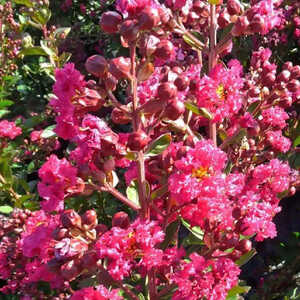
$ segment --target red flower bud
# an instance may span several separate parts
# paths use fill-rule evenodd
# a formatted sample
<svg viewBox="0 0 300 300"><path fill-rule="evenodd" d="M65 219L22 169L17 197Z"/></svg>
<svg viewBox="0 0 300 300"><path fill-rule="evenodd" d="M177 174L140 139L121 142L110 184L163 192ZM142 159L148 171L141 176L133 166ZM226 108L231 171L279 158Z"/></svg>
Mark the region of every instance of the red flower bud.
<svg viewBox="0 0 300 300"><path fill-rule="evenodd" d="M291 70L291 77L292 79L296 79L300 77L300 65L298 65L294 66Z"/></svg>
<svg viewBox="0 0 300 300"><path fill-rule="evenodd" d="M104 162L103 167L103 171L106 173L108 173L112 171L113 169L114 171L115 166L115 162L114 158L112 158Z"/></svg>
<svg viewBox="0 0 300 300"><path fill-rule="evenodd" d="M162 100L165 100L170 99L176 97L177 93L177 88L173 83L165 82L158 86L157 93L157 97Z"/></svg>
<svg viewBox="0 0 300 300"><path fill-rule="evenodd" d="M98 223L97 217L97 213L93 210L88 210L82 215L81 220L82 218L83 227L88 227L88 230L92 229L96 227ZM84 226L87 225L89 226Z"/></svg>
<svg viewBox="0 0 300 300"><path fill-rule="evenodd" d="M164 112L164 117L169 119L172 120L177 120L185 111L185 106L183 102L174 98L169 100L168 101L168 102Z"/></svg>
<svg viewBox="0 0 300 300"><path fill-rule="evenodd" d="M229 14L231 15L235 15L240 14L241 10L241 5L239 1L237 0L228 0L227 3L227 9Z"/></svg>
<svg viewBox="0 0 300 300"><path fill-rule="evenodd" d="M104 81L105 88L109 91L114 91L116 88L118 81L114 76L111 75L107 77Z"/></svg>
<svg viewBox="0 0 300 300"><path fill-rule="evenodd" d="M290 92L297 92L300 88L300 82L298 80L294 79L292 79L289 83L288 81L287 88Z"/></svg>
<svg viewBox="0 0 300 300"><path fill-rule="evenodd" d="M109 70L113 76L117 78L119 80L123 78L129 78L130 76L130 66L131 66L129 58L122 57L118 57L111 60L110 61L109 66Z"/></svg>
<svg viewBox="0 0 300 300"><path fill-rule="evenodd" d="M60 272L63 278L67 280L72 280L77 276L79 275L80 271L74 260L70 261L61 266L61 268Z"/></svg>
<svg viewBox="0 0 300 300"><path fill-rule="evenodd" d="M291 71L293 67L293 63L289 61L285 62L282 66L283 71L284 70L288 70Z"/></svg>
<svg viewBox="0 0 300 300"><path fill-rule="evenodd" d="M221 12L219 16L217 21L219 26L222 28L223 28L230 24L230 16L226 10L225 10Z"/></svg>
<svg viewBox="0 0 300 300"><path fill-rule="evenodd" d="M138 23L140 30L150 30L157 26L160 21L160 17L158 9L150 6L151 7L146 7L141 13L139 16L138 21Z"/></svg>
<svg viewBox="0 0 300 300"><path fill-rule="evenodd" d="M244 239L245 240L241 240L236 248L239 250L244 253L249 252L252 248L252 242L250 240Z"/></svg>
<svg viewBox="0 0 300 300"><path fill-rule="evenodd" d="M142 149L147 145L150 140L150 139L146 133L144 131L140 130L136 132L130 134L128 138L128 142L127 144L131 151L138 151Z"/></svg>
<svg viewBox="0 0 300 300"><path fill-rule="evenodd" d="M139 32L139 29L136 23L132 20L127 20L123 22L120 29L120 33L123 38L128 42L132 42L132 41L136 40Z"/></svg>
<svg viewBox="0 0 300 300"><path fill-rule="evenodd" d="M291 74L289 70L283 70L278 76L277 78L280 83L280 81L287 82L288 82L290 78Z"/></svg>
<svg viewBox="0 0 300 300"><path fill-rule="evenodd" d="M188 87L190 82L188 77L186 76L179 76L174 82L175 86L177 87L179 91L183 91Z"/></svg>
<svg viewBox="0 0 300 300"><path fill-rule="evenodd" d="M74 227L81 228L81 217L72 209L70 209L65 211L61 214L60 218L62 225L66 228L72 228Z"/></svg>
<svg viewBox="0 0 300 300"><path fill-rule="evenodd" d="M131 120L131 118L123 111L118 108L114 108L111 114L111 118L114 123L117 124L128 124Z"/></svg>
<svg viewBox="0 0 300 300"><path fill-rule="evenodd" d="M264 19L261 15L257 14L255 14L250 23L250 27L253 31L255 33L262 33L264 32L265 24Z"/></svg>
<svg viewBox="0 0 300 300"><path fill-rule="evenodd" d="M129 217L127 213L120 211L122 212L117 212L113 217L112 222L112 226L116 226L125 229L130 225L130 221Z"/></svg>
<svg viewBox="0 0 300 300"><path fill-rule="evenodd" d="M97 77L101 77L107 72L108 66L106 59L102 56L98 55L94 55L90 57L89 57L86 62L85 65L86 70L90 73Z"/></svg>
<svg viewBox="0 0 300 300"><path fill-rule="evenodd" d="M172 54L174 50L174 47L172 43L168 40L162 40L157 46L157 48L155 52L154 53L155 56L161 59L165 60L169 59Z"/></svg>
<svg viewBox="0 0 300 300"><path fill-rule="evenodd" d="M122 21L122 16L118 13L113 11L109 11L104 13L103 13L101 17L100 24L102 30L108 33L116 33L118 30L118 28Z"/></svg>

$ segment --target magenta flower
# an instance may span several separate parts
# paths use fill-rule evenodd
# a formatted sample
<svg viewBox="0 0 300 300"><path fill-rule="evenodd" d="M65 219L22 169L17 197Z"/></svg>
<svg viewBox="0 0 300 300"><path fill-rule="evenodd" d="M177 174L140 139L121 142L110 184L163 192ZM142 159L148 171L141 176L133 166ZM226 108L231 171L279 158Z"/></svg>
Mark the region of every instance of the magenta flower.
<svg viewBox="0 0 300 300"><path fill-rule="evenodd" d="M154 247L163 241L164 235L159 226L154 222L145 222L138 219L126 229L118 227L114 227L110 230L104 233L99 239L96 244L97 253L99 258L103 259L107 259L107 270L114 279L121 280L125 277L129 276L133 268L139 268L142 270L150 270L151 268L160 264L162 260L163 251Z"/></svg>
<svg viewBox="0 0 300 300"><path fill-rule="evenodd" d="M240 274L240 270L236 264L231 260L227 258L220 258L213 260L205 260L205 258L193 252L190 256L191 261L182 263L182 267L173 274L172 279L178 286L178 290L173 294L172 300L196 300L204 298L208 300L222 300L226 299L227 293L230 289L236 285L238 281L238 275Z"/></svg>
<svg viewBox="0 0 300 300"><path fill-rule="evenodd" d="M274 131L268 131L266 134L266 138L269 143L272 147L280 152L286 153L290 148L291 147L291 143L290 139L287 138L282 135L282 131L281 130L278 130Z"/></svg>
<svg viewBox="0 0 300 300"><path fill-rule="evenodd" d="M271 107L267 109L262 111L262 118L263 116L262 122L267 125L272 125L270 126L276 127L281 129L285 128L287 124L286 124L285 120L289 119L289 117L287 113L281 107L277 106L273 107Z"/></svg>
<svg viewBox="0 0 300 300"><path fill-rule="evenodd" d="M176 201L178 205L190 202L201 194L205 196L206 195L217 194L220 189L225 186L216 185L216 176L220 174L224 167L227 159L225 153L213 145L212 141L202 140L197 142L194 148L188 150L185 156L175 162L175 172L169 177L168 184L172 199Z"/></svg>
<svg viewBox="0 0 300 300"><path fill-rule="evenodd" d="M239 111L242 105L242 100L241 89L243 86L243 80L241 77L242 67L237 60L231 60L228 65L228 70L223 65L219 64L212 70L209 76L205 76L200 80L197 92L197 96L198 106L206 108L212 113L214 122L221 122L225 118L231 117Z"/></svg>
<svg viewBox="0 0 300 300"><path fill-rule="evenodd" d="M109 290L104 287L104 286L101 285L95 288L91 287L84 288L75 292L70 299L71 300L119 300L123 299L122 297L118 295L119 291L118 289L113 289L109 291Z"/></svg>
<svg viewBox="0 0 300 300"><path fill-rule="evenodd" d="M0 121L0 138L8 137L8 138L12 140L16 138L18 136L22 134L22 132L21 128L16 126L14 122L10 122L6 120L2 120L4 121Z"/></svg>
<svg viewBox="0 0 300 300"><path fill-rule="evenodd" d="M64 206L64 198L73 193L77 192L80 187L76 185L80 183L78 178L76 176L78 170L74 167L64 158L60 161L55 155L51 155L46 163L40 168L39 172L39 176L42 181L38 183L38 190L41 197L45 200L42 204L42 206L45 211L62 210Z"/></svg>

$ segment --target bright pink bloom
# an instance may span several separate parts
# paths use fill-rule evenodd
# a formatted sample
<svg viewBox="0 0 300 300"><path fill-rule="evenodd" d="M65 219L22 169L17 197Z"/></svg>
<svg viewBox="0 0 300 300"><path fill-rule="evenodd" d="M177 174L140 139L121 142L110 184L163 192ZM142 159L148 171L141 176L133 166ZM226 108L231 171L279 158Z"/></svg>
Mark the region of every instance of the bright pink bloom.
<svg viewBox="0 0 300 300"><path fill-rule="evenodd" d="M196 300L204 298L208 300L225 300L229 290L237 284L238 280L238 275L240 274L240 270L236 264L231 260L227 258L220 258L213 260L205 260L205 258L195 253L190 255L191 261L182 263L182 268L173 274L172 279L178 286L178 290L173 294L172 300Z"/></svg>
<svg viewBox="0 0 300 300"><path fill-rule="evenodd" d="M57 216L49 215L42 211L36 211L27 221L25 226L25 230L22 236L22 247L24 256L29 257L39 257L40 261L44 261L49 258L48 254L50 247L50 243L52 239L51 232L56 228L59 223L59 217Z"/></svg>
<svg viewBox="0 0 300 300"><path fill-rule="evenodd" d="M152 0L117 0L116 3L116 9L124 15L125 17L129 15L130 16L135 16L139 14L145 7L151 6L152 2Z"/></svg>
<svg viewBox="0 0 300 300"><path fill-rule="evenodd" d="M40 168L39 172L39 176L42 181L38 183L38 190L41 197L45 200L42 204L43 209L47 211L62 210L64 206L64 198L71 194L76 192L78 189L79 180L76 176L78 170L74 167L64 158L60 161L55 155L51 155L47 162Z"/></svg>
<svg viewBox="0 0 300 300"><path fill-rule="evenodd" d="M275 203L274 205L268 202L262 201L261 203L261 196L250 191L241 197L238 202L238 207L241 208L243 216L242 223L242 231L244 235L248 235L250 236L256 234L255 240L261 241L267 238L274 238L277 234L275 224L271 221L274 217L281 209Z"/></svg>
<svg viewBox="0 0 300 300"><path fill-rule="evenodd" d="M201 194L204 195L218 194L222 188L224 191L224 185L215 184L217 180L215 180L216 176L219 175L225 166L227 158L225 153L213 145L212 141L202 140L196 143L195 147L189 150L184 157L175 162L176 171L169 177L168 183L171 196L179 205L181 204L190 202Z"/></svg>
<svg viewBox="0 0 300 300"><path fill-rule="evenodd" d="M14 122L10 122L6 120L2 120L4 121L0 121L0 138L8 137L8 138L12 140L16 138L18 136L22 134L22 132L21 128L16 126Z"/></svg>
<svg viewBox="0 0 300 300"><path fill-rule="evenodd" d="M243 80L241 77L242 67L237 60L231 60L228 64L228 70L223 65L219 64L210 72L209 76L204 76L199 83L199 86L197 92L197 96L198 106L206 108L212 113L214 122L221 122L225 118L229 118L238 112L242 105L241 89L243 86Z"/></svg>
<svg viewBox="0 0 300 300"><path fill-rule="evenodd" d="M70 299L71 300L119 300L123 299L122 297L118 295L119 290L117 289L108 290L108 289L101 285L95 288L91 287L87 287L75 292Z"/></svg>
<svg viewBox="0 0 300 300"><path fill-rule="evenodd" d="M291 145L291 141L287 138L283 136L281 130L276 130L278 131L268 131L266 134L267 141L270 143L273 148L281 152L285 153L290 149Z"/></svg>
<svg viewBox="0 0 300 300"><path fill-rule="evenodd" d="M81 90L86 84L80 72L76 70L74 64L68 62L63 69L56 69L55 73L55 77L56 81L53 87L53 91L57 98L53 98L50 102L50 104L58 115L56 118L57 125L55 130L57 135L65 139L70 139L74 137L76 133L79 124L78 118L75 114L75 108L72 103L72 99L76 94L76 92Z"/></svg>
<svg viewBox="0 0 300 300"><path fill-rule="evenodd" d="M267 109L262 111L262 118L263 116L262 122L267 125L271 125L271 126L280 128L281 129L285 128L287 124L286 124L285 120L289 119L289 118L288 114L284 111L284 109L278 106L274 106L276 107L271 107Z"/></svg>
<svg viewBox="0 0 300 300"><path fill-rule="evenodd" d="M161 264L163 254L162 250L155 248L159 243L163 241L164 235L159 226L157 226L155 222L145 222L138 219L126 229L123 229L119 227L114 227L110 230L104 233L99 239L96 244L97 253L99 258L108 260L107 270L114 279L122 280L125 277L129 276L132 269L136 267L140 268L142 270L149 270L154 266Z"/></svg>

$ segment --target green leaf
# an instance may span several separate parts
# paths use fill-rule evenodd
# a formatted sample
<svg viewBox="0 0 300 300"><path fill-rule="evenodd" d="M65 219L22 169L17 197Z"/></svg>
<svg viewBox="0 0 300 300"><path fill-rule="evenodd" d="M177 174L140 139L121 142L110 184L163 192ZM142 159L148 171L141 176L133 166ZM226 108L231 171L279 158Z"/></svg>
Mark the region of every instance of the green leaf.
<svg viewBox="0 0 300 300"><path fill-rule="evenodd" d="M219 39L221 42L222 43L223 38L231 31L234 25L234 23L231 23L229 24L222 30L221 35Z"/></svg>
<svg viewBox="0 0 300 300"><path fill-rule="evenodd" d="M196 106L195 104L187 101L186 103L185 101L185 107L189 110L196 114L196 115L200 115L210 120L214 119L213 118L212 114L205 108Z"/></svg>
<svg viewBox="0 0 300 300"><path fill-rule="evenodd" d="M12 0L17 4L24 5L30 8L33 7L33 2L30 0Z"/></svg>
<svg viewBox="0 0 300 300"><path fill-rule="evenodd" d="M51 17L51 12L48 7L45 6L37 10L33 16L31 16L32 20L37 23L43 25L47 24L47 23Z"/></svg>
<svg viewBox="0 0 300 300"><path fill-rule="evenodd" d="M255 111L257 107L261 104L261 101L256 101L252 103L251 103L247 110L247 112L250 112L251 113Z"/></svg>
<svg viewBox="0 0 300 300"><path fill-rule="evenodd" d="M57 59L57 57L55 51L49 47L48 46L46 41L42 40L40 42L41 47L45 52L47 55L53 59Z"/></svg>
<svg viewBox="0 0 300 300"><path fill-rule="evenodd" d="M161 197L167 193L168 191L168 186L166 185L163 186L153 191L150 196L151 200L153 200L157 198Z"/></svg>
<svg viewBox="0 0 300 300"><path fill-rule="evenodd" d="M13 210L14 209L10 206L6 205L2 206L0 206L0 213L5 214L10 214Z"/></svg>
<svg viewBox="0 0 300 300"><path fill-rule="evenodd" d="M65 36L65 37L70 33L71 29L71 27L59 27L61 28L57 28L54 33L55 37L59 37L62 34L66 35Z"/></svg>
<svg viewBox="0 0 300 300"><path fill-rule="evenodd" d="M293 146L296 147L299 145L300 145L300 135L297 137L296 138L293 143Z"/></svg>
<svg viewBox="0 0 300 300"><path fill-rule="evenodd" d="M0 109L0 118L1 118L10 112L9 110L4 109Z"/></svg>
<svg viewBox="0 0 300 300"><path fill-rule="evenodd" d="M42 47L35 46L33 47L23 49L20 51L20 55L29 56L39 55L44 56L48 56L48 55Z"/></svg>
<svg viewBox="0 0 300 300"><path fill-rule="evenodd" d="M255 249L253 249L243 255L236 261L234 262L238 265L241 266L247 263L252 257L256 255L256 253L257 253Z"/></svg>
<svg viewBox="0 0 300 300"><path fill-rule="evenodd" d="M51 125L44 129L41 135L42 138L48 138L56 136L56 134L53 130L55 129L56 125Z"/></svg>
<svg viewBox="0 0 300 300"><path fill-rule="evenodd" d="M191 227L191 226L188 222L181 218L181 221L184 226L194 235L200 240L204 239L203 238L204 232L200 229L201 228L197 226Z"/></svg>
<svg viewBox="0 0 300 300"><path fill-rule="evenodd" d="M160 245L161 250L162 249L166 249L169 245L174 237L174 236L178 229L180 224L180 220L178 218L177 220L169 224L166 229L166 232L164 240Z"/></svg>
<svg viewBox="0 0 300 300"><path fill-rule="evenodd" d="M240 294L248 293L251 288L250 286L240 286L238 285L234 287L229 290L227 295L226 300L227 300L236 299L231 297L235 297Z"/></svg>
<svg viewBox="0 0 300 300"><path fill-rule="evenodd" d="M0 107L1 109L12 105L14 104L14 102L10 100L1 99L0 102Z"/></svg>
<svg viewBox="0 0 300 300"><path fill-rule="evenodd" d="M184 34L183 37L183 38L187 45L188 44L193 50L197 51L198 50L202 50L202 47L199 45L188 36L189 35Z"/></svg>
<svg viewBox="0 0 300 300"><path fill-rule="evenodd" d="M126 192L127 198L134 203L140 206L139 200L138 187L138 182L136 178L134 181L133 179L128 187L127 186Z"/></svg>
<svg viewBox="0 0 300 300"><path fill-rule="evenodd" d="M172 138L170 133L167 133L160 136L156 139L149 145L147 150L145 156L150 157L156 156L160 154L170 145Z"/></svg>

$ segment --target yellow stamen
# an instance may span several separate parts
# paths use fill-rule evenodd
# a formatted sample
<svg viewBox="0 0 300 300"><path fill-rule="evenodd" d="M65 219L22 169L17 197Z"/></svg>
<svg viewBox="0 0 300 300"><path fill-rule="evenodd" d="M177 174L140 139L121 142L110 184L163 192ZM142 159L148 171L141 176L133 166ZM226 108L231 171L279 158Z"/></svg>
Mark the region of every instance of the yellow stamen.
<svg viewBox="0 0 300 300"><path fill-rule="evenodd" d="M193 169L192 172L192 177L195 177L200 180L204 178L204 177L208 177L209 175L208 171L208 167L202 167L202 166L197 169Z"/></svg>
<svg viewBox="0 0 300 300"><path fill-rule="evenodd" d="M221 84L217 87L216 92L217 94L221 100L224 100L225 98L225 90L223 85Z"/></svg>

